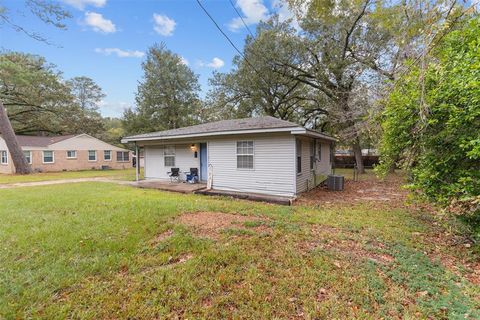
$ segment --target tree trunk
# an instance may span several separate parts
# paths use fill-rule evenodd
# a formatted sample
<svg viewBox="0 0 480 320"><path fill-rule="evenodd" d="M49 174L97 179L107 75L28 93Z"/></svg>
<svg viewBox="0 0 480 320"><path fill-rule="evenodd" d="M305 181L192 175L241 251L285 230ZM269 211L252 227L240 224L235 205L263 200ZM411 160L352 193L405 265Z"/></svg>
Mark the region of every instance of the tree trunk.
<svg viewBox="0 0 480 320"><path fill-rule="evenodd" d="M0 132L2 136L5 141L13 163L16 173L21 174L27 174L31 173L31 168L27 161L21 148L16 138L15 133L8 118L6 110L2 102L0 100Z"/></svg>
<svg viewBox="0 0 480 320"><path fill-rule="evenodd" d="M362 152L358 136L354 141L353 145L352 146L358 171L358 173L363 174L365 173L365 169L362 156Z"/></svg>

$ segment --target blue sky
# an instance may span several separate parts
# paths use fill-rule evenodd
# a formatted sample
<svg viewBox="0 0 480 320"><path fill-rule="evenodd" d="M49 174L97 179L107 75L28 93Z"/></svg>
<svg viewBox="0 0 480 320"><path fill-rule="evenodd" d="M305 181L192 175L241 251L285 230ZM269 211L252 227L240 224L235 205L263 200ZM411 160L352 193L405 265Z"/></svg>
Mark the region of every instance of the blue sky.
<svg viewBox="0 0 480 320"><path fill-rule="evenodd" d="M208 89L208 79L214 69L226 73L231 67L231 60L236 53L194 0L62 0L58 1L73 15L72 19L67 20L68 29L63 31L44 24L30 15L22 0L4 0L1 4L7 8L13 21L30 31L34 31L47 38L54 45L49 45L36 41L21 33L15 31L5 25L0 25L0 45L3 50L19 51L41 55L63 72L66 79L76 76L86 76L91 78L102 87L107 96L99 107L104 116L121 116L124 108L134 105L134 97L138 82L142 75L141 63L148 48L156 42L165 42L168 48L182 56L195 73L199 75L202 88L202 96ZM201 0L205 7L238 47L242 48L247 31L237 14L228 0ZM275 11L285 18L290 15L285 6L281 6L280 0L231 0L252 31L260 20L266 19Z"/></svg>

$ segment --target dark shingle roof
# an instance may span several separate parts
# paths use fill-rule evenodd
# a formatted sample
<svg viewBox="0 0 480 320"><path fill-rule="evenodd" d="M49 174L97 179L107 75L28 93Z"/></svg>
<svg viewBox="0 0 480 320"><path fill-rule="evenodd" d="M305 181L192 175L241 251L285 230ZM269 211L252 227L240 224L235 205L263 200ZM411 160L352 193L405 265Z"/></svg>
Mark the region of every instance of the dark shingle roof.
<svg viewBox="0 0 480 320"><path fill-rule="evenodd" d="M275 118L270 116L265 117L251 118L225 120L213 122L192 126L169 130L149 133L127 137L124 139L128 139L157 138L196 134L204 134L216 132L221 132L245 130L267 129L290 128L301 128L301 126L295 123Z"/></svg>
<svg viewBox="0 0 480 320"><path fill-rule="evenodd" d="M50 136L52 137L44 136L35 136L17 135L17 140L22 147L47 147L52 144L68 139L75 136L77 135Z"/></svg>

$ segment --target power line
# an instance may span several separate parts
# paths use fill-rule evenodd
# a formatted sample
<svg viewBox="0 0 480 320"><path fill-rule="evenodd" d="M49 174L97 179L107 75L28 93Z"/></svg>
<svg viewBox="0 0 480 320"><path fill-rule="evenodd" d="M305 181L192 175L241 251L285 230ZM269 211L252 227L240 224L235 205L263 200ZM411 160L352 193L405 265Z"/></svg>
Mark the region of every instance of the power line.
<svg viewBox="0 0 480 320"><path fill-rule="evenodd" d="M229 0L230 3L233 8L236 12L239 17L248 31L253 38L254 36L250 29L244 20L242 16L239 12L236 7L233 3L232 0Z"/></svg>
<svg viewBox="0 0 480 320"><path fill-rule="evenodd" d="M245 61L262 80L268 85L268 83L253 65L239 49L222 29L219 25L206 9L201 3L200 0L196 0L199 5L214 24L216 27L218 29L231 45Z"/></svg>
<svg viewBox="0 0 480 320"><path fill-rule="evenodd" d="M206 9L201 3L199 0L196 0L199 5L214 24L216 27L222 34L236 51L245 59L245 57L241 51L238 48L232 41L228 36L221 28L218 24Z"/></svg>

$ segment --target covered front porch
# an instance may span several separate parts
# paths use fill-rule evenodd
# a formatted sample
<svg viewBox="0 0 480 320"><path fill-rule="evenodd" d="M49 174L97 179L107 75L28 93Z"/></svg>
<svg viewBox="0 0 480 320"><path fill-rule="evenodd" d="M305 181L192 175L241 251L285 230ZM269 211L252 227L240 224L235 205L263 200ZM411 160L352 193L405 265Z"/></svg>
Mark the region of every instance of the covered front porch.
<svg viewBox="0 0 480 320"><path fill-rule="evenodd" d="M206 183L208 178L208 158L207 143L201 140L183 139L178 139L174 141L168 141L154 140L136 144L136 154L143 154L144 162L144 175L145 183L152 180L165 181L174 180L181 183L186 181L188 176L195 176L197 181ZM136 178L137 182L143 182L141 179L140 168L137 167Z"/></svg>

